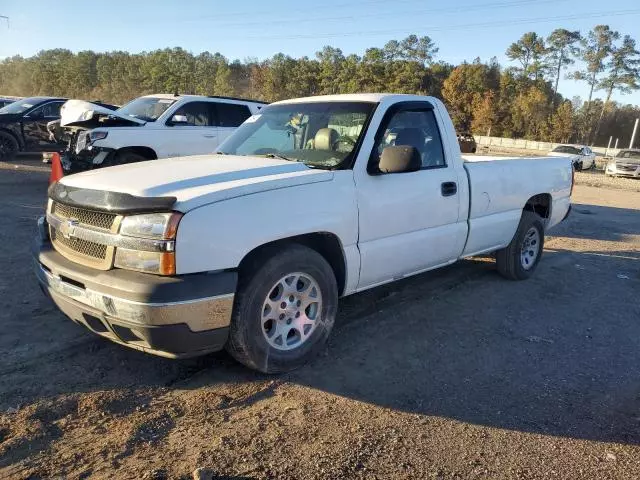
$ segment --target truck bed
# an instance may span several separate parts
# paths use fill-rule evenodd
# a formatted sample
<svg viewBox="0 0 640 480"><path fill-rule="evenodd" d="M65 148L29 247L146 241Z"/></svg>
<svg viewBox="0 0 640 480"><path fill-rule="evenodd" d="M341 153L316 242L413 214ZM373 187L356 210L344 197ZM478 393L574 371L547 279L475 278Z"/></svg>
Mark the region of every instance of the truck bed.
<svg viewBox="0 0 640 480"><path fill-rule="evenodd" d="M463 256L468 256L504 247L505 239L511 239L516 230L523 207L528 199L543 192L550 197L551 210L547 225L547 229L560 222L565 216L570 204L570 191L572 172L570 157L517 157L463 156L465 169L468 174L470 196L469 213L469 235Z"/></svg>

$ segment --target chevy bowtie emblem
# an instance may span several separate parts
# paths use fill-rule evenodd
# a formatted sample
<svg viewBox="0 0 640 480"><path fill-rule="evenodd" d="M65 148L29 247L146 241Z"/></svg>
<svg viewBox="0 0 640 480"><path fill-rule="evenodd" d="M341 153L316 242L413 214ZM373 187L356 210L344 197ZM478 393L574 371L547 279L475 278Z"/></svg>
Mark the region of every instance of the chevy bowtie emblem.
<svg viewBox="0 0 640 480"><path fill-rule="evenodd" d="M74 235L75 229L76 226L79 225L79 221L72 219L71 219L60 224L60 231L63 236L65 239L69 239Z"/></svg>

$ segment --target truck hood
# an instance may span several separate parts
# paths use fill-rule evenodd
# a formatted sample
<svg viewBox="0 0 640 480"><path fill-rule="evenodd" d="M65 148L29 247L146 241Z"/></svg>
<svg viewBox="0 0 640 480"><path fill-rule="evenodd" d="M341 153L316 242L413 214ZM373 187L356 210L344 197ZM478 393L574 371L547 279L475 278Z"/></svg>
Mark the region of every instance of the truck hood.
<svg viewBox="0 0 640 480"><path fill-rule="evenodd" d="M333 176L331 171L312 169L301 163L261 157L222 155L202 155L154 160L88 171L62 178L60 183L69 187L103 191L124 193L140 197L173 197L177 199L173 209L185 212L203 205L241 196L277 189L332 180Z"/></svg>
<svg viewBox="0 0 640 480"><path fill-rule="evenodd" d="M100 117L113 117L130 126L135 125L143 125L147 122L132 117L119 114L118 112L92 103L80 100L68 100L61 109L60 125L64 127L69 127L74 126L79 127L94 128L98 126Z"/></svg>

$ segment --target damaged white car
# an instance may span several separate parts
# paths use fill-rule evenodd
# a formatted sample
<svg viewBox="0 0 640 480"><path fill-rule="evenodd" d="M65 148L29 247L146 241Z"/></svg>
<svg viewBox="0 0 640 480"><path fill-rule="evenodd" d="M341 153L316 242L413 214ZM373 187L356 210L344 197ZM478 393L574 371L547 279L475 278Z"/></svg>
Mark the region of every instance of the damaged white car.
<svg viewBox="0 0 640 480"><path fill-rule="evenodd" d="M62 155L63 168L67 174L103 167L154 159L210 153L250 116L257 113L266 103L230 97L213 97L189 95L156 94L140 97L114 111L96 104L78 100L70 100L62 107L60 124L68 138L67 148Z"/></svg>

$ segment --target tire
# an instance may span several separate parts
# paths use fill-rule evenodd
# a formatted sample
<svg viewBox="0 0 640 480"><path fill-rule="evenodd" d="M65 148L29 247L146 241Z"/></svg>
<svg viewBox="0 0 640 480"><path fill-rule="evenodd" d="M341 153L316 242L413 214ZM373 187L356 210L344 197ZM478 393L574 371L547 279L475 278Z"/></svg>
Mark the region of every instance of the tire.
<svg viewBox="0 0 640 480"><path fill-rule="evenodd" d="M529 278L534 272L542 256L544 244L544 227L542 219L535 213L524 210L517 230L511 242L507 247L496 252L496 264L498 271L503 277L513 280L523 280ZM523 250L528 240L530 246L535 246L538 250L532 249L527 250L527 255ZM535 256L530 255L531 252L535 252ZM535 229L536 234L532 233ZM531 244L535 241L535 245Z"/></svg>
<svg viewBox="0 0 640 480"><path fill-rule="evenodd" d="M575 170L578 171L582 171L583 169L583 162L581 161L575 163Z"/></svg>
<svg viewBox="0 0 640 480"><path fill-rule="evenodd" d="M19 145L17 141L14 136L8 133L0 131L0 160L8 160L12 159L19 150Z"/></svg>
<svg viewBox="0 0 640 480"><path fill-rule="evenodd" d="M337 310L338 295L336 278L328 262L316 251L301 245L293 244L287 247L270 251L241 270L226 349L236 360L253 369L266 373L282 373L302 366L323 348L333 327ZM298 281L291 280L298 274ZM314 302L305 308L307 302ZM298 300L302 298L302 306ZM308 295L307 301L303 296Z"/></svg>
<svg viewBox="0 0 640 480"><path fill-rule="evenodd" d="M125 151L121 152L118 152L110 159L105 160L101 166L106 167L126 164L139 162L149 160L149 159L139 154L129 151Z"/></svg>

